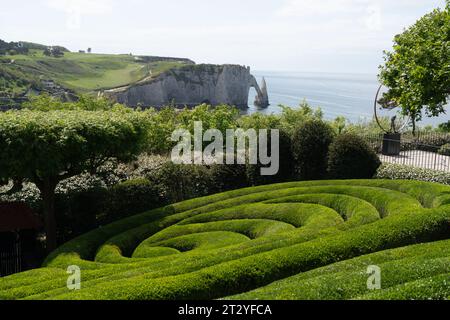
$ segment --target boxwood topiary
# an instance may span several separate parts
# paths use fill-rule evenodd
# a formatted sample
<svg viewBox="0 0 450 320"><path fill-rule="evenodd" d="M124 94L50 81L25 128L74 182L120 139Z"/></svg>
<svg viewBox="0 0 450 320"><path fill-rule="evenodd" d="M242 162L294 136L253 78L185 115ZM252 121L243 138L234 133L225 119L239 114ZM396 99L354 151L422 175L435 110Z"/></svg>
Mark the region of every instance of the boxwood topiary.
<svg viewBox="0 0 450 320"><path fill-rule="evenodd" d="M375 153L362 138L352 134L344 134L337 137L334 142L330 145L328 157L328 173L331 178L342 179L360 179L371 178L374 176L381 164L379 157Z"/></svg>
<svg viewBox="0 0 450 320"><path fill-rule="evenodd" d="M210 167L210 171L213 184L211 187L211 193L215 193L248 187L249 185L247 174L247 169L246 165L234 164L226 164L222 165L216 164Z"/></svg>
<svg viewBox="0 0 450 320"><path fill-rule="evenodd" d="M290 136L287 132L283 130L279 130L279 139L278 143L279 151L279 168L278 173L272 176L263 176L261 173L261 168L269 166L264 166L260 164L256 165L247 165L247 174L249 182L252 186L261 185L290 181L295 177L295 169L293 156L292 151L292 140ZM271 144L270 137L268 140L269 152L271 151L270 148Z"/></svg>
<svg viewBox="0 0 450 320"><path fill-rule="evenodd" d="M292 142L292 148L296 169L297 176L301 180L318 180L324 178L326 174L327 162L327 156L329 145L332 143L334 134L332 128L324 122L319 120L311 120L304 123L294 132Z"/></svg>
<svg viewBox="0 0 450 320"><path fill-rule="evenodd" d="M449 257L450 186L411 181L365 180L297 182L248 188L185 201L124 219L85 234L63 245L48 257L43 268L0 279L0 299L131 299L140 300L175 299L216 299L249 292L248 296L237 298L276 299L351 299L360 298L367 299L389 297L394 294L394 298L434 299L450 296L450 289L446 275L450 272ZM373 297L367 286L366 268L371 265L378 265L383 271L382 289L386 291L380 296ZM76 265L82 268L82 290L67 291L67 265Z"/></svg>
<svg viewBox="0 0 450 320"><path fill-rule="evenodd" d="M133 180L129 180L118 184L109 189L108 193L108 197L105 205L104 216L102 220L103 223L108 222L127 217L131 215L146 211L164 205L159 195L158 190L148 179L135 179Z"/></svg>

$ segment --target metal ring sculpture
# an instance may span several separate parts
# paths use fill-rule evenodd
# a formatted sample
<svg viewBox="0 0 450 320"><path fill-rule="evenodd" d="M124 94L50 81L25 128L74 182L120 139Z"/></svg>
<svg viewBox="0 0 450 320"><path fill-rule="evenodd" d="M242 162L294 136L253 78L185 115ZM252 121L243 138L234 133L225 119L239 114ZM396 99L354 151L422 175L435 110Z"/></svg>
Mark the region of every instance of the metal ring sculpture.
<svg viewBox="0 0 450 320"><path fill-rule="evenodd" d="M374 116L376 121L378 125L384 133L388 134L393 133L401 133L408 125L410 121L410 120L409 116L403 123L399 125L399 129L395 129L395 132L392 132L392 127L390 131L383 127L379 118L378 113L378 106L380 103L380 94L381 90L383 87L383 85L380 85L377 91L374 103ZM394 109L395 107L386 108L382 106L383 109Z"/></svg>

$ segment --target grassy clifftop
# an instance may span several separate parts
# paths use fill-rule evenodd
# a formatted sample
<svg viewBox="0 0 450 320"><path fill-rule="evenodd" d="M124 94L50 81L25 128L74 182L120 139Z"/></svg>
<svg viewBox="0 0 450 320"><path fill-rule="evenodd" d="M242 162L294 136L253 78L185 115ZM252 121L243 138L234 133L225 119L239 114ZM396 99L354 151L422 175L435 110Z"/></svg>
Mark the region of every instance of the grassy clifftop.
<svg viewBox="0 0 450 320"><path fill-rule="evenodd" d="M193 63L187 59L148 57L138 57L130 55L91 54L66 52L63 57L56 58L44 55L44 50L32 49L26 54L0 56L0 97L8 97L25 95L31 88L38 91L45 89L45 81L51 80L64 89L77 93L84 93L128 85L157 75L174 67Z"/></svg>

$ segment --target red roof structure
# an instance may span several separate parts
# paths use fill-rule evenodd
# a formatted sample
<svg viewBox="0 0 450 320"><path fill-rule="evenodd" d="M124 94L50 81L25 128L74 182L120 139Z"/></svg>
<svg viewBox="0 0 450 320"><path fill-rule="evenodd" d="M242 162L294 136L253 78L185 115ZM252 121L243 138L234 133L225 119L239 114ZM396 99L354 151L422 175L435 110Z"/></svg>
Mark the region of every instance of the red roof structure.
<svg viewBox="0 0 450 320"><path fill-rule="evenodd" d="M19 230L29 230L38 229L42 227L42 223L40 220L26 204L20 203L0 203L0 232L9 232Z"/></svg>

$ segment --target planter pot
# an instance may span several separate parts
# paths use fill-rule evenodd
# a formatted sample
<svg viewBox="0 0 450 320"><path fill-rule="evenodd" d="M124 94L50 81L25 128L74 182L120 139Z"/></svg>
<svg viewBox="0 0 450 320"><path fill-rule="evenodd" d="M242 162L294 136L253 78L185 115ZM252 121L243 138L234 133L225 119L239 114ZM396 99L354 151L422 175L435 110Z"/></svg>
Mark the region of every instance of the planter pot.
<svg viewBox="0 0 450 320"><path fill-rule="evenodd" d="M384 155L391 156L396 156L400 155L401 147L401 134L385 134L383 138L382 154Z"/></svg>

